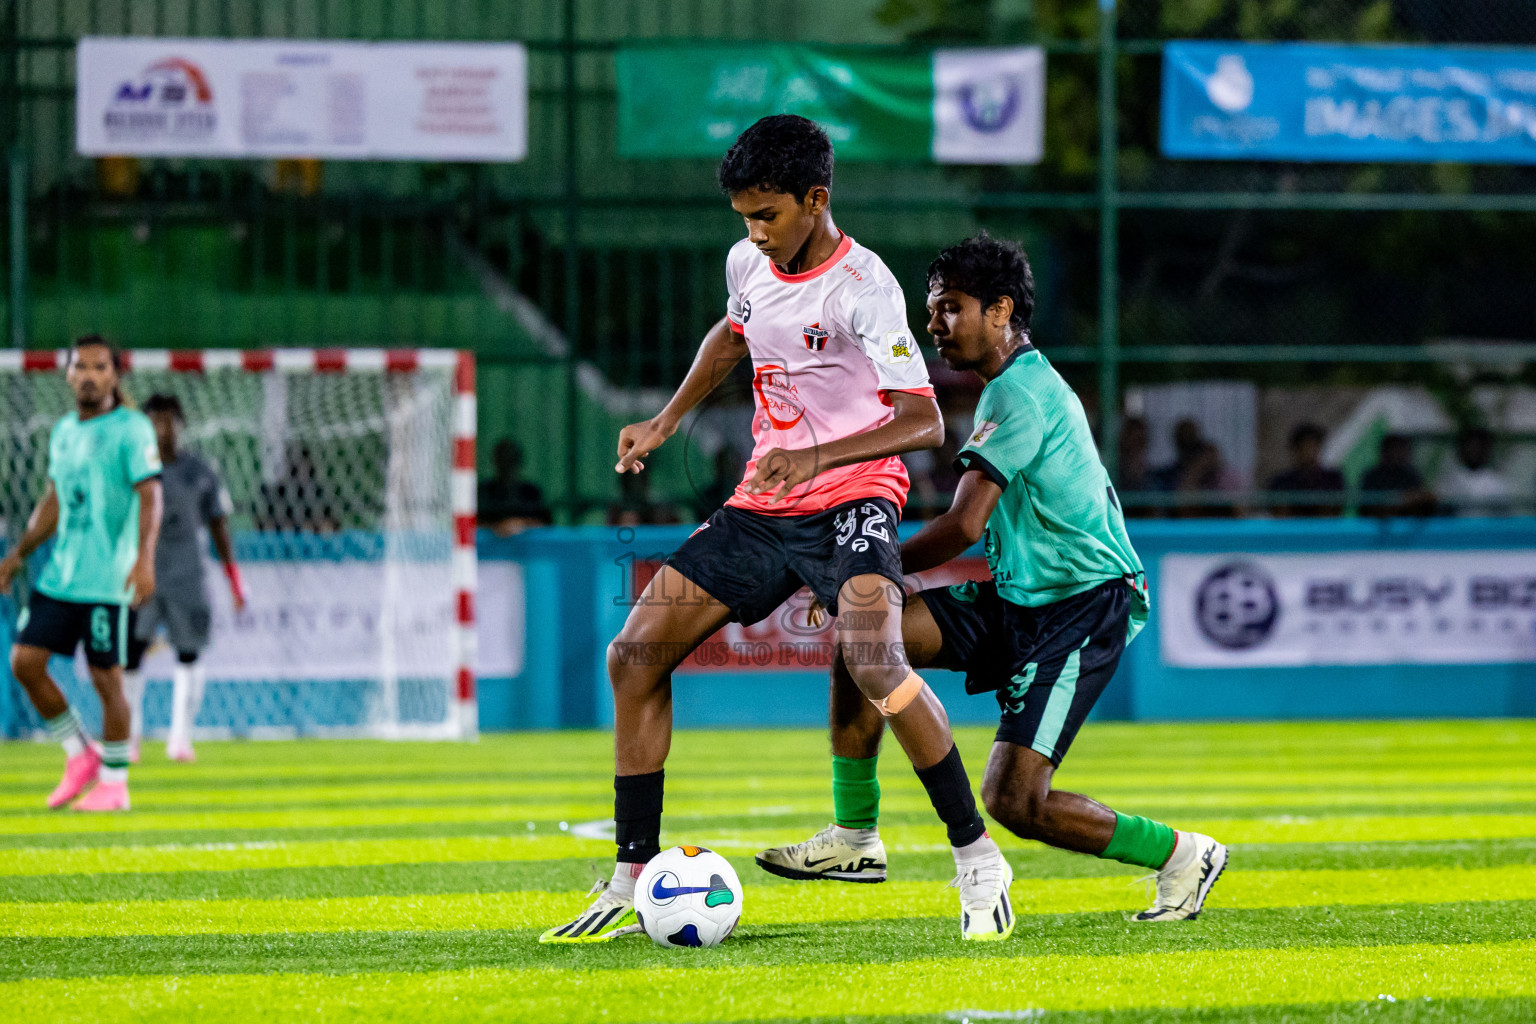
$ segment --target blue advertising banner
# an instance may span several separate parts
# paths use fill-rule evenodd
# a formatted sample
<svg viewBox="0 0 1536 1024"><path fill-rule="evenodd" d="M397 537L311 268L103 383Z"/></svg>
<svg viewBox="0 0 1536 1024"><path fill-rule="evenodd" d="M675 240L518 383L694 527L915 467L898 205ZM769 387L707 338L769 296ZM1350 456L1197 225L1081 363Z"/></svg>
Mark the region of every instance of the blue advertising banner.
<svg viewBox="0 0 1536 1024"><path fill-rule="evenodd" d="M1161 136L1163 155L1178 158L1254 159L1355 162L1402 161L1429 162L1536 163L1536 50L1453 49L1440 47L1186 42L1169 43L1164 49Z"/></svg>

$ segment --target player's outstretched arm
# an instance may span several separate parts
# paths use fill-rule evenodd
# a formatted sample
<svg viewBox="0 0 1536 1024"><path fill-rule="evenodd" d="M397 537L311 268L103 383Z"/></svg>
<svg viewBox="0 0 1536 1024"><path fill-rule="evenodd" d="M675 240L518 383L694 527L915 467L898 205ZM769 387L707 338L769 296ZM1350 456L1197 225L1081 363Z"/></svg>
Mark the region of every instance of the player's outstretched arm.
<svg viewBox="0 0 1536 1024"><path fill-rule="evenodd" d="M686 376L665 408L655 418L625 426L619 435L617 473L638 472L644 469L643 460L675 432L683 417L714 390L749 351L744 338L732 330L728 319L723 317L707 333Z"/></svg>
<svg viewBox="0 0 1536 1024"><path fill-rule="evenodd" d="M938 446L943 440L943 421L936 402L931 396L907 392L890 392L893 420L873 430L805 449L773 449L758 460L755 473L747 486L751 494L774 492L770 502L776 503L788 495L794 488L827 470Z"/></svg>
<svg viewBox="0 0 1536 1024"><path fill-rule="evenodd" d="M28 557L55 533L59 518L59 503L53 483L49 480L44 494L29 517L27 528L13 550L0 560L0 593L8 593L13 578L23 568Z"/></svg>
<svg viewBox="0 0 1536 1024"><path fill-rule="evenodd" d="M138 555L127 581L133 592L134 607L140 606L153 595L156 583L154 569L156 550L163 512L163 493L160 478L156 476L139 482L134 488L139 498L139 536Z"/></svg>
<svg viewBox="0 0 1536 1024"><path fill-rule="evenodd" d="M246 604L242 578L234 554L232 542L227 523L227 516L217 516L208 521L209 532L218 556L230 585L234 610L238 613L244 610Z"/></svg>
<svg viewBox="0 0 1536 1024"><path fill-rule="evenodd" d="M950 509L925 525L917 534L902 544L901 551L903 573L912 574L936 567L961 554L981 539L987 522L1002 494L1002 489L980 469L965 471L960 480Z"/></svg>

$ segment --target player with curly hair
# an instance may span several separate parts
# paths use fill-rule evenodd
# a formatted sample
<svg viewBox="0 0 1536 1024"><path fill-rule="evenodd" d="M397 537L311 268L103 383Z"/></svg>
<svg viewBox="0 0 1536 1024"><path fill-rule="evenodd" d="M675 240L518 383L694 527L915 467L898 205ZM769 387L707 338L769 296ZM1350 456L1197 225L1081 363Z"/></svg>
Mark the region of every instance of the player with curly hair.
<svg viewBox="0 0 1536 1024"><path fill-rule="evenodd" d="M1052 788L1052 776L1118 665L1125 647L1146 621L1149 605L1143 568L1128 538L1117 495L1099 458L1083 408L1074 392L1032 343L1033 277L1022 248L982 234L943 250L928 268L928 328L950 368L975 372L984 382L973 431L955 459L961 478L951 507L901 546L902 570L910 574L940 566L982 540L993 579L919 591L906 604L900 632L916 666L964 671L968 693L995 693L1001 719L981 789L992 818L1017 835L1055 847L1148 868L1157 873L1157 899L1136 921L1168 921L1195 918L1226 863L1227 849L1213 839L1139 816L1121 814L1084 795ZM879 792L874 770L884 722L866 711L841 666L833 665L834 823L805 842L763 851L756 861L770 873L792 878L880 882L860 865L886 859L877 828Z"/></svg>

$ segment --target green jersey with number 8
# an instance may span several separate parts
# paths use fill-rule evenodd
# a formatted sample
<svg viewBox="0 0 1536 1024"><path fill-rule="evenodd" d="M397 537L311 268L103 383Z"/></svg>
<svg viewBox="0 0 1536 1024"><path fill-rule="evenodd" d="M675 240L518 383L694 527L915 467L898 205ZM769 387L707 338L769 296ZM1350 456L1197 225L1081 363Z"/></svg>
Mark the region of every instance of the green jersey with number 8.
<svg viewBox="0 0 1536 1024"><path fill-rule="evenodd" d="M1001 597L1020 606L1037 607L1058 602L1120 577L1134 590L1128 640L1145 624L1149 607L1143 567L1130 542L1119 501L1101 461L1079 398L1039 351L1025 343L984 388L977 408L975 428L956 458L957 470L980 469L1004 491L986 527L985 554Z"/></svg>
<svg viewBox="0 0 1536 1024"><path fill-rule="evenodd" d="M125 584L138 554L139 502L136 485L162 472L155 432L147 416L135 410L120 407L82 422L74 411L56 423L49 441L49 475L59 499L59 520L51 556L37 583L37 591L57 600L79 603L120 603L132 600Z"/></svg>

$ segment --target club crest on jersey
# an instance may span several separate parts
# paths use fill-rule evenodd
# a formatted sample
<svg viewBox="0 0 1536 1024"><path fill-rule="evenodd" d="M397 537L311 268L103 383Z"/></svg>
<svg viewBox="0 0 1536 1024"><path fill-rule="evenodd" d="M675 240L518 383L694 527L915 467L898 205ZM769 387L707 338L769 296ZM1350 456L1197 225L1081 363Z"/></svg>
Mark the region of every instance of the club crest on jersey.
<svg viewBox="0 0 1536 1024"><path fill-rule="evenodd" d="M917 346L909 334L903 331L888 332L885 337L885 343L881 354L886 362L893 365L911 362L918 354Z"/></svg>
<svg viewBox="0 0 1536 1024"><path fill-rule="evenodd" d="M809 351L819 352L824 350L830 332L821 328L819 322L811 325L802 325L802 336Z"/></svg>

